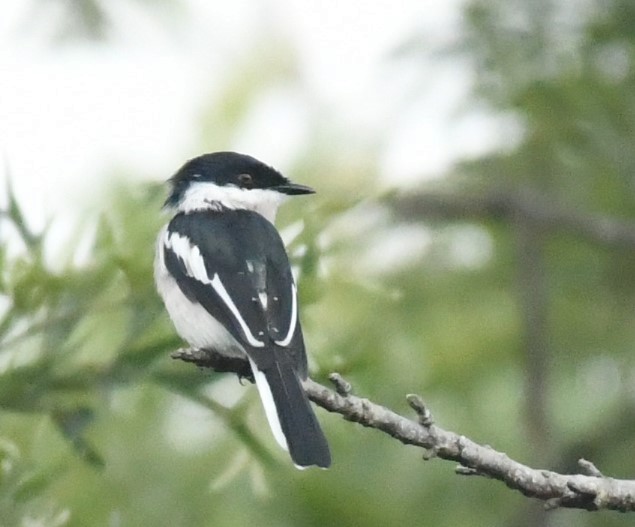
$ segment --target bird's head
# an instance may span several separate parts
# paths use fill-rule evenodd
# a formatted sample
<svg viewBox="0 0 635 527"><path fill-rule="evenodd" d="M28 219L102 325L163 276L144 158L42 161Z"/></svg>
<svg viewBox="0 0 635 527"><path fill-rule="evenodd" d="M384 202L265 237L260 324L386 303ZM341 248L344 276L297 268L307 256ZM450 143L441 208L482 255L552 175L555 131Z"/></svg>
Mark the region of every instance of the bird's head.
<svg viewBox="0 0 635 527"><path fill-rule="evenodd" d="M170 180L170 193L165 203L166 207L174 208L181 212L191 212L197 210L246 209L256 211L273 222L277 208L286 196L315 193L312 188L291 182L274 169L250 156L233 152L217 152L200 156L187 161Z"/></svg>

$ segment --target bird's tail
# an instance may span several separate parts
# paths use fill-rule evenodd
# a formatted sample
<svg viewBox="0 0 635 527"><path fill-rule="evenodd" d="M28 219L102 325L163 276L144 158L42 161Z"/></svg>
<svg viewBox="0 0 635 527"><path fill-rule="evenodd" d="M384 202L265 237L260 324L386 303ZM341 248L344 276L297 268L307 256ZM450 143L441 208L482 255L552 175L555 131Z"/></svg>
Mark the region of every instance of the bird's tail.
<svg viewBox="0 0 635 527"><path fill-rule="evenodd" d="M252 359L250 361L257 387L271 428L274 436L280 445L288 451L295 465L299 468L303 468L314 465L319 467L326 468L330 466L331 462L329 447L298 376L289 362L283 358L282 360L273 360L268 368L259 369Z"/></svg>

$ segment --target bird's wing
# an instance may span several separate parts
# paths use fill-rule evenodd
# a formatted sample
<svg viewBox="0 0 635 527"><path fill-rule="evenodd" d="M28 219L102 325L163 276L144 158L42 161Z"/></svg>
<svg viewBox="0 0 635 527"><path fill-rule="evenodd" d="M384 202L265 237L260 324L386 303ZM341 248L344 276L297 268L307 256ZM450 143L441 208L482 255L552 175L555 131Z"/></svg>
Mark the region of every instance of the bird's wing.
<svg viewBox="0 0 635 527"><path fill-rule="evenodd" d="M168 225L164 235L162 250L165 264L186 297L199 304L227 329L259 367L265 366L272 356L267 350L274 346L288 349L294 368L302 377L306 377L306 358L299 319L296 289L283 242L274 226L257 213L243 210L230 210L221 212L205 211L177 215Z"/></svg>
<svg viewBox="0 0 635 527"><path fill-rule="evenodd" d="M248 356L261 399L274 436L283 448L287 449L298 467L314 465L329 467L331 460L328 445L299 379L307 377L306 355L298 315L297 295L284 245L273 225L257 213L241 210L221 212L205 211L178 215L168 224L159 248L166 267L185 296L191 301L199 304L215 319L222 324L243 347Z"/></svg>

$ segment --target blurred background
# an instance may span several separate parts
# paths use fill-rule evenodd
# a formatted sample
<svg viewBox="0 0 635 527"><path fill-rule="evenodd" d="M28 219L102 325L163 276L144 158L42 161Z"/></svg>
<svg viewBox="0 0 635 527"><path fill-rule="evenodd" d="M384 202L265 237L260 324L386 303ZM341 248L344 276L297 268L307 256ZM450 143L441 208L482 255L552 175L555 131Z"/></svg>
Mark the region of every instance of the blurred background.
<svg viewBox="0 0 635 527"><path fill-rule="evenodd" d="M438 424L536 467L575 473L577 458L591 459L606 475L635 478L635 52L635 5L629 0L495 0L331 2L289 0L206 2L199 0L5 0L0 19L0 386L0 526L417 525L454 526L631 526L632 515L560 510L544 513L542 505L487 479L456 476L449 461L422 461L422 452L318 409L335 461L330 471L296 471L271 438L253 386L169 358L180 344L153 288L152 269L154 238L163 222L164 181L187 159L205 152L230 149L252 154L319 193L289 202L278 221L299 277L304 330L314 379L326 383L330 371L343 373L358 394L410 416L404 395L419 392L430 406Z"/></svg>

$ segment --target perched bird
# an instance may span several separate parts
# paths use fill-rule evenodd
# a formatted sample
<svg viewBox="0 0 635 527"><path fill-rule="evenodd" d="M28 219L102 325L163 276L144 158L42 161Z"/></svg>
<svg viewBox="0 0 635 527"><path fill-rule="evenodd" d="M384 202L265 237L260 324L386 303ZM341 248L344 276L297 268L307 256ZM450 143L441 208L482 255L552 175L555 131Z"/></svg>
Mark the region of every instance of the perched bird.
<svg viewBox="0 0 635 527"><path fill-rule="evenodd" d="M288 196L314 193L310 187L293 183L272 168L252 157L232 152L216 152L191 159L169 180L170 192L165 205L176 213L158 236L155 263L155 277L157 288L178 333L194 348L212 349L228 357L247 357L273 434L283 448L287 449L295 465L300 468L314 465L326 468L331 462L329 447L301 383L307 376L307 358L298 312L297 290L283 242L273 223L278 206Z"/></svg>

